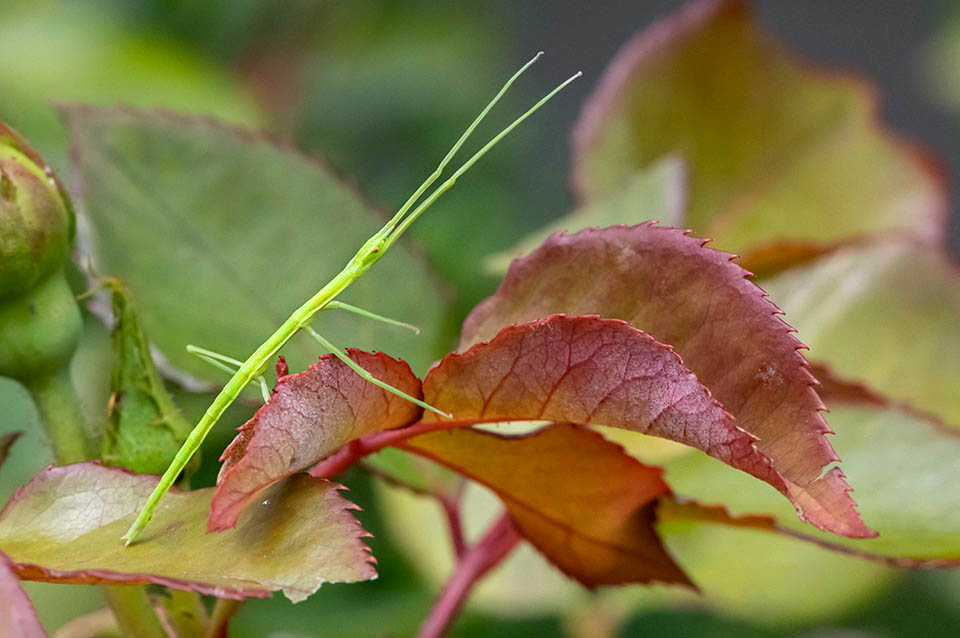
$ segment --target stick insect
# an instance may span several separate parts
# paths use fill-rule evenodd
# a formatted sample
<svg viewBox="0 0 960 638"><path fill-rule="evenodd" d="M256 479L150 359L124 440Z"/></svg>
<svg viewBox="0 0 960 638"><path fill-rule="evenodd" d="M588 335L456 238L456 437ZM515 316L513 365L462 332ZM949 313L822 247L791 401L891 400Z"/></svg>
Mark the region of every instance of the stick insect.
<svg viewBox="0 0 960 638"><path fill-rule="evenodd" d="M143 506L136 519L122 538L128 546L150 521L156 508L212 428L245 387L253 381L259 384L265 400L270 398L263 375L270 361L297 332L304 330L367 381L446 418L453 417L378 380L347 357L345 353L321 336L311 325L317 314L326 309L340 309L396 324L401 323L334 300L337 296L381 258L418 217L427 210L481 158L506 136L582 73L577 73L560 84L490 140L465 162L418 205L414 206L441 175L448 164L477 127L520 75L542 56L540 52L510 77L443 158L435 170L416 190L385 225L365 242L339 273L289 316L287 320L243 362L192 345L188 350L232 375L191 432Z"/></svg>

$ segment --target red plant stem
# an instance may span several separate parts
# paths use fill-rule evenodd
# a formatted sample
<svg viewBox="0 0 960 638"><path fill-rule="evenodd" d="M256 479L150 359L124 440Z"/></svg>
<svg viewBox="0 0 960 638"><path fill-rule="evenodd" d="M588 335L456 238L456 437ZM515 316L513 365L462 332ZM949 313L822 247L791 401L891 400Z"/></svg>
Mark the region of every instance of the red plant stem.
<svg viewBox="0 0 960 638"><path fill-rule="evenodd" d="M520 538L509 516L505 512L488 530L482 539L468 549L457 563L451 576L445 585L430 614L421 626L418 634L419 638L441 638L458 615L469 594L480 578L504 559L518 543Z"/></svg>
<svg viewBox="0 0 960 638"><path fill-rule="evenodd" d="M454 492L440 488L431 489L414 484L381 469L361 461L358 466L372 476L377 478L392 486L407 490L417 495L434 499L439 503L446 518L450 535L455 558L459 560L462 556L466 547L463 534L460 513L460 501L463 488L465 484L461 478L458 489Z"/></svg>
<svg viewBox="0 0 960 638"><path fill-rule="evenodd" d="M485 421L474 419L469 420L453 421L418 422L408 427L374 433L348 443L323 460L316 464L308 473L312 476L322 478L331 478L342 473L364 457L377 452L387 447L397 445L410 438L431 432L447 429L471 426Z"/></svg>
<svg viewBox="0 0 960 638"><path fill-rule="evenodd" d="M460 511L460 494L458 493L455 498L447 497L441 497L439 501L443 510L447 522L454 554L457 561L461 560L466 552L466 545L463 532Z"/></svg>

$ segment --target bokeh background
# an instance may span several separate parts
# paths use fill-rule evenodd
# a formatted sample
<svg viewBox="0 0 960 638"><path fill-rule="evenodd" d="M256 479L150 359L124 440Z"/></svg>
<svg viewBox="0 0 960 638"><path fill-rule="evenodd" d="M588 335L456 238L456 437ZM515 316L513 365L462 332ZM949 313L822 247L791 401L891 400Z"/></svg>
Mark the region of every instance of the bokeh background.
<svg viewBox="0 0 960 638"><path fill-rule="evenodd" d="M541 48L547 54L506 98L492 119L499 125L577 69L586 76L541 112L459 184L413 233L456 293L456 315L461 317L498 282L478 269L481 260L573 207L569 184L569 134L585 98L616 51L634 33L683 4L678 1L489 0L469 2L315 0L191 2L187 0L3 0L0 9L0 118L24 133L69 181L66 140L52 105L58 102L126 103L207 113L244 126L262 128L325 160L380 208L393 209L420 182L505 77ZM882 115L892 128L932 148L944 162L956 184L960 167L960 7L950 2L847 1L811 0L801 3L761 0L754 6L767 27L805 58L859 72L876 83L882 96ZM563 605L534 606L532 615L499 615L495 606L474 606L456 628L455 636L803 636L953 636L960 633L960 573L890 571L879 586L828 612L817 606L779 622L764 610L732 610L652 605L631 612L619 632L609 632L609 609L578 599L576 615ZM374 584L326 586L310 600L295 607L280 598L249 603L234 623L235 636L408 636L426 612L437 584L417 570L404 544L394 542L377 505L382 496L360 475L348 477L353 499L364 506L363 523L374 532L381 577ZM93 588L29 585L49 628L100 604ZM0 476L0 497L5 498L46 459L41 444L30 436ZM29 404L13 384L0 383L0 428L23 429L36 419ZM181 395L186 413L202 409L204 398ZM951 229L954 250L960 248L960 225L954 212ZM227 426L212 447L222 447L230 435ZM748 580L742 593L746 602L753 598ZM765 560L746 549L745 560ZM207 479L216 471L210 458ZM798 599L811 593L798 587Z"/></svg>

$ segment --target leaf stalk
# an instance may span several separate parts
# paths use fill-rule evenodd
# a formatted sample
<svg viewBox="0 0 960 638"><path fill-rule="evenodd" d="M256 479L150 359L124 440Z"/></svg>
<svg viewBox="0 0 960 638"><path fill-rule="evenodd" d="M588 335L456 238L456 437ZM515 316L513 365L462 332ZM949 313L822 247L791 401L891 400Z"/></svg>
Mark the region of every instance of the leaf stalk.
<svg viewBox="0 0 960 638"><path fill-rule="evenodd" d="M521 539L508 514L504 513L488 530L482 539L467 550L455 567L452 575L445 585L430 614L421 626L418 634L419 638L441 638L456 618L473 588L486 573L499 564L512 552Z"/></svg>

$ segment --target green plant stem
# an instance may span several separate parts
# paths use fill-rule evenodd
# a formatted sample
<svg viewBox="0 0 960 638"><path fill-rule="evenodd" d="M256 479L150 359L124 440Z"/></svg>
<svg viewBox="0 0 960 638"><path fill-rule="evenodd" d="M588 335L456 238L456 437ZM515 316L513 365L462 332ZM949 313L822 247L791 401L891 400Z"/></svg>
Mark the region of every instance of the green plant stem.
<svg viewBox="0 0 960 638"><path fill-rule="evenodd" d="M123 634L131 638L167 638L167 635L159 621L152 606L145 587L139 586L130 586L116 585L104 587L107 601Z"/></svg>
<svg viewBox="0 0 960 638"><path fill-rule="evenodd" d="M103 608L94 612L74 618L56 630L52 638L89 638L93 636L100 638L123 638L112 611L108 608Z"/></svg>
<svg viewBox="0 0 960 638"><path fill-rule="evenodd" d="M161 596L154 599L154 609L158 617L168 633L177 638L202 638L206 636L209 629L209 620L206 608L200 596L193 592L170 589Z"/></svg>
<svg viewBox="0 0 960 638"><path fill-rule="evenodd" d="M68 366L64 364L60 369L44 377L39 377L25 383L37 407L52 448L55 461L62 465L86 461L98 457L86 435L86 420L81 408L80 402L70 378ZM119 626L125 635L134 638L167 638L165 633L151 605L145 588L141 586L104 586L105 596Z"/></svg>
<svg viewBox="0 0 960 638"><path fill-rule="evenodd" d="M228 599L218 599L213 609L206 638L227 638L228 634L229 623L243 605L244 601Z"/></svg>
<svg viewBox="0 0 960 638"><path fill-rule="evenodd" d="M25 384L39 412L41 421L53 450L54 458L58 464L69 464L96 458L86 434L86 422L70 378L68 366L64 365L58 370L47 376L35 378Z"/></svg>

